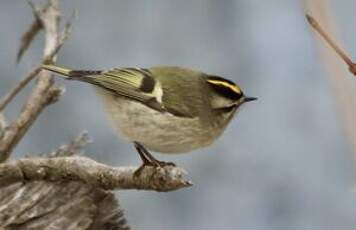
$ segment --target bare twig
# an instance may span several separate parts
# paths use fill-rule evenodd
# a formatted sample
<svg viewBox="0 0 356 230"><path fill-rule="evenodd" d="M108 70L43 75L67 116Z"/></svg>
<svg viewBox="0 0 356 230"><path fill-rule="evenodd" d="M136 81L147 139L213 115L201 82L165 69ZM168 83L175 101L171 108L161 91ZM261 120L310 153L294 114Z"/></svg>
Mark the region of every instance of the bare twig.
<svg viewBox="0 0 356 230"><path fill-rule="evenodd" d="M3 137L0 141L0 162L6 161L10 155L13 149L21 139L33 123L44 108L50 104L56 102L63 91L63 89L57 87L53 87L47 80L37 90L35 95L34 93L25 106L17 120L11 123L6 129Z"/></svg>
<svg viewBox="0 0 356 230"><path fill-rule="evenodd" d="M33 40L36 35L40 32L43 27L41 22L39 18L37 17L36 16L30 27L23 35L21 38L20 46L18 51L16 59L17 63L20 61L23 55L29 47Z"/></svg>
<svg viewBox="0 0 356 230"><path fill-rule="evenodd" d="M32 93L23 108L18 118L13 122L9 126L0 142L0 162L6 161L10 155L13 149L24 135L32 124L37 118L43 109L50 104L56 101L63 91L57 87L53 85L53 80L51 74L46 71L40 73L40 67L38 67L33 70L29 76L25 78L21 85L11 92L5 101L5 105L32 79L38 74L39 74L37 83ZM58 31L60 16L58 6L58 0L50 0L48 8L44 11L39 11L39 17L45 31L45 40L44 57L45 61L56 59L56 54L63 44L70 32L70 23L68 23L61 37Z"/></svg>
<svg viewBox="0 0 356 230"><path fill-rule="evenodd" d="M1 97L0 106L0 112L4 110L5 108L18 93L32 80L36 77L41 70L41 68L40 67L36 67L22 80L21 80L15 88L10 91L12 92L10 92L2 98Z"/></svg>
<svg viewBox="0 0 356 230"><path fill-rule="evenodd" d="M22 80L6 95L0 100L0 112L4 110L5 108L22 89L40 73L41 69L41 64L31 70L29 74ZM66 23L64 30L61 35L58 42L53 50L48 55L44 57L43 63L49 62L53 62L52 61L54 57L59 51L71 33L72 28L72 24L74 16ZM72 14L75 15L75 13Z"/></svg>
<svg viewBox="0 0 356 230"><path fill-rule="evenodd" d="M309 23L325 40L340 57L348 66L349 67L349 71L353 74L356 75L356 63L353 62L349 57L337 44L333 39L331 39L330 35L325 32L325 31L320 25L311 15L307 14L306 13L306 17Z"/></svg>
<svg viewBox="0 0 356 230"><path fill-rule="evenodd" d="M186 174L183 169L176 167L168 166L161 168L145 167L139 175L135 175L136 167L110 167L85 157L76 157L37 158L20 159L20 160L13 162L0 164L0 185L6 185L17 182L21 182L41 180L50 181L79 181L89 185L107 190L120 189L137 189L142 190L171 191L190 186L193 184L183 178Z"/></svg>
<svg viewBox="0 0 356 230"><path fill-rule="evenodd" d="M61 146L60 148L53 152L48 156L53 157L68 156L72 156L75 154L79 154L85 145L87 145L90 141L90 139L87 132L83 132L75 139L68 144L66 145Z"/></svg>

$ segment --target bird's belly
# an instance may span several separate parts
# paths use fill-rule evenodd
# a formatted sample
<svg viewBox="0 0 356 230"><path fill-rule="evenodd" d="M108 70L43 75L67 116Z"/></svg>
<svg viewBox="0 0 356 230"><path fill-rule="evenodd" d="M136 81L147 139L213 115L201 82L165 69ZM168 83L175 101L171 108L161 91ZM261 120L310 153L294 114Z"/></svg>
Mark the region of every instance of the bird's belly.
<svg viewBox="0 0 356 230"><path fill-rule="evenodd" d="M106 109L117 131L122 135L131 141L136 141L142 144L150 150L165 153L182 153L191 151L211 144L217 136L218 134L211 131L208 127L204 127L198 118L188 118L178 117L166 112L164 113L156 111L138 102L119 97L114 100L104 100Z"/></svg>

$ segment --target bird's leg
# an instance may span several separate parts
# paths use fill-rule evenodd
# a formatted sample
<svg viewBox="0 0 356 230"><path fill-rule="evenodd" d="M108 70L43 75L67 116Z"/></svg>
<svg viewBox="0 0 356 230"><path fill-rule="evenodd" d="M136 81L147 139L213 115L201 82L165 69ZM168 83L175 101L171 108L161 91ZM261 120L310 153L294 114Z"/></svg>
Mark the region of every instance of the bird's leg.
<svg viewBox="0 0 356 230"><path fill-rule="evenodd" d="M153 166L157 167L158 165L153 162L147 157L145 152L143 146L137 142L134 142L134 146L138 153L142 161L142 165L134 172L134 175L137 176L141 173L142 169L146 166Z"/></svg>
<svg viewBox="0 0 356 230"><path fill-rule="evenodd" d="M134 142L135 149L136 149L143 163L143 165L147 165L154 166L154 164L146 154L146 152L142 145L141 146L138 142Z"/></svg>
<svg viewBox="0 0 356 230"><path fill-rule="evenodd" d="M149 158L150 162L154 163L154 165L158 167L171 166L177 166L172 162L167 162L158 160L146 149L141 144L137 143L140 147L140 148L143 152L146 157Z"/></svg>

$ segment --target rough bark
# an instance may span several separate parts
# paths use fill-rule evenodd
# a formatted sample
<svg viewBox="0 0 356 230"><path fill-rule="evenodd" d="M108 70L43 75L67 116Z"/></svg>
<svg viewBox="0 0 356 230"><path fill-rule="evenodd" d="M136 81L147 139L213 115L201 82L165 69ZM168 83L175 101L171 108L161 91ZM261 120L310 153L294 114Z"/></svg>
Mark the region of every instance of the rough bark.
<svg viewBox="0 0 356 230"><path fill-rule="evenodd" d="M41 180L50 182L73 181L79 181L91 186L107 190L120 189L135 189L142 190L171 191L186 187L191 186L191 182L184 179L185 172L181 168L170 166L161 167L157 168L153 167L146 167L141 170L139 174L135 174L137 167L111 167L97 162L86 157L78 156L71 157L37 158L28 158L22 159L12 162L0 164L0 185L8 185L17 182L23 182Z"/></svg>

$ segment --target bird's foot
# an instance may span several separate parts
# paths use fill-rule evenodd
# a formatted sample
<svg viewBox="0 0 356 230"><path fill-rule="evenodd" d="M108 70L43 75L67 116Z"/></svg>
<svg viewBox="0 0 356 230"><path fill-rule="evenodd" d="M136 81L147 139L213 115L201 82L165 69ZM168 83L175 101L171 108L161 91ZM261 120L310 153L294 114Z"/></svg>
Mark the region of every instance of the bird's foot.
<svg viewBox="0 0 356 230"><path fill-rule="evenodd" d="M175 167L176 165L176 164L172 162L168 162L156 160L156 164L160 167L171 166Z"/></svg>
<svg viewBox="0 0 356 230"><path fill-rule="evenodd" d="M142 160L143 164L134 172L134 176L139 176L144 168L147 166L156 168L168 166L177 166L172 162L168 162L160 161L153 157L140 143L136 142L134 142L134 145L139 155Z"/></svg>

